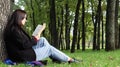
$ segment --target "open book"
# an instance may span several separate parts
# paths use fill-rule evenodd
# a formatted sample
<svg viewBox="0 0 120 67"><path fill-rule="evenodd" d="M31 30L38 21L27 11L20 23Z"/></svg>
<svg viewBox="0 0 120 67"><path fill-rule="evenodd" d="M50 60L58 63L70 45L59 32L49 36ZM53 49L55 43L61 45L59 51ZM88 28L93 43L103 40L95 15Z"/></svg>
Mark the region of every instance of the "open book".
<svg viewBox="0 0 120 67"><path fill-rule="evenodd" d="M32 36L36 36L39 35L43 27L43 25L37 25L36 29L35 30L32 35Z"/></svg>

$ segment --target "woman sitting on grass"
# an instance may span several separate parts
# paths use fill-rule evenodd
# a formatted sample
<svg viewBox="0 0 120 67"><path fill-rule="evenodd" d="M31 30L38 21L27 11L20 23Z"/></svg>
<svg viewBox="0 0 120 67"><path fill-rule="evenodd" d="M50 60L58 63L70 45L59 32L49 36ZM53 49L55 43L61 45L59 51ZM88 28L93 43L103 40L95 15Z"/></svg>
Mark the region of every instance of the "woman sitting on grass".
<svg viewBox="0 0 120 67"><path fill-rule="evenodd" d="M46 25L47 24L43 24L43 27L40 33L40 34L39 34L36 36L34 36L30 37L23 29L24 23L25 25L27 15L25 11L20 9L16 9L18 10L15 10L12 14L10 19L8 20L7 25L4 31L4 39L8 55L8 56L12 61L17 62L35 61L40 61L48 57L49 57L54 60L57 60L61 62L78 62L78 61L72 58L71 58L62 52L50 45L48 41L45 39L47 38L41 37L40 36L43 30L45 29Z"/></svg>

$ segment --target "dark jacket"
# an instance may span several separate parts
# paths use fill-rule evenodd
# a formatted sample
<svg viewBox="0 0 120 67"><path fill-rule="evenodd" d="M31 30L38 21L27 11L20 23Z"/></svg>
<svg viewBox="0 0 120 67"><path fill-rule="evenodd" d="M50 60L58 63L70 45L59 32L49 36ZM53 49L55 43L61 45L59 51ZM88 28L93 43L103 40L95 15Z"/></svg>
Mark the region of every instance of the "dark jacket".
<svg viewBox="0 0 120 67"><path fill-rule="evenodd" d="M4 39L7 51L8 55L9 58L13 61L18 62L33 61L37 58L36 57L34 50L33 51L32 46L36 45L37 43L35 39L34 38L30 38L30 36L21 28L12 28L14 29L10 29L9 31L6 31L8 32L4 34Z"/></svg>

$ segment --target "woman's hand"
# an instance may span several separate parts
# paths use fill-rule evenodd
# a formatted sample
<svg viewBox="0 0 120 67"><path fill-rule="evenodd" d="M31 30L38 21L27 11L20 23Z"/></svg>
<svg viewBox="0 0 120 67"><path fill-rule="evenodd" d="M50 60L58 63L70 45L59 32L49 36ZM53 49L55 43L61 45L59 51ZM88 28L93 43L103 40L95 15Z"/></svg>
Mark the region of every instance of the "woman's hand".
<svg viewBox="0 0 120 67"><path fill-rule="evenodd" d="M46 27L46 23L43 23L42 32Z"/></svg>
<svg viewBox="0 0 120 67"><path fill-rule="evenodd" d="M38 34L39 35L34 36L38 41L40 38L41 33L45 30L46 26L46 23L43 23L42 28Z"/></svg>

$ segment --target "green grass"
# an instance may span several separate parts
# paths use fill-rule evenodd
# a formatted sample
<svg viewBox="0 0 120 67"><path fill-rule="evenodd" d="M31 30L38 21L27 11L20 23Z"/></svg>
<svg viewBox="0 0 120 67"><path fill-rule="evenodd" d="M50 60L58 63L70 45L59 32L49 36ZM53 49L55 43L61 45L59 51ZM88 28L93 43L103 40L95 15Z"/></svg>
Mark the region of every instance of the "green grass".
<svg viewBox="0 0 120 67"><path fill-rule="evenodd" d="M48 59L48 63L47 66L44 67L120 67L120 50L113 51L107 52L106 52L103 50L97 51L87 50L83 52L80 50L81 51L77 51L74 53L69 53L68 51L64 51L66 54L72 57L74 57L78 59L82 59L84 61L80 63L74 63L70 64L66 63L56 64L58 63L52 63L50 59ZM0 66L1 67L30 67L30 66L23 64L21 64L13 66L9 66L5 64L4 65L1 61Z"/></svg>

